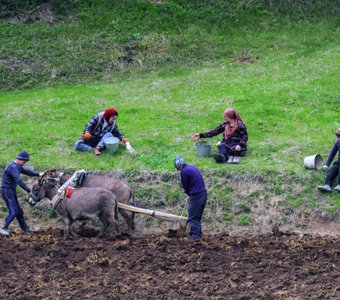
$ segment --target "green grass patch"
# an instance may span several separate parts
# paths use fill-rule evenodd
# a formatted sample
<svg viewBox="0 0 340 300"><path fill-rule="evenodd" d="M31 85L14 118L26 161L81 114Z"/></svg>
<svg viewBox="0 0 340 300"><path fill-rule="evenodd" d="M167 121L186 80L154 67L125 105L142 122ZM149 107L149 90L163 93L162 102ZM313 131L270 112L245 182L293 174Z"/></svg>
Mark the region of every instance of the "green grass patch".
<svg viewBox="0 0 340 300"><path fill-rule="evenodd" d="M209 182L209 206L226 222L233 219L228 211L237 208L248 214L258 198L278 197L280 205L294 209L302 205L334 212L340 209L338 194L319 195L315 187L323 182L324 172L303 169L303 160L305 156L319 153L326 159L334 142L334 130L340 127L339 49L340 33L336 18L331 13L329 18L314 17L306 12L300 19L293 13L283 15L256 0L251 8L248 1L201 1L165 1L156 5L148 1L83 2L73 7L68 18L59 17L52 27L38 20L22 24L6 18L0 20L0 92L1 169L24 148L32 155L28 166L41 170L53 168L72 171L79 169L125 172L133 182L141 172L171 173L174 177L173 158L180 154L190 163L202 170ZM238 165L217 165L211 156L204 158L197 156L191 134L215 128L223 121L222 113L228 106L238 110L247 126L249 137L249 152ZM119 111L118 126L136 149L134 154L127 153L122 144L114 155L104 152L99 158L90 153L76 152L73 147L91 116L109 107L114 107ZM135 191L140 200L157 199L156 207L179 205L184 199L178 187L152 185ZM220 179L241 175L259 176L266 181L266 189L235 190L231 181L221 184ZM212 154L218 152L214 145L222 136L210 139L213 145ZM249 223L251 219L246 215L239 219L240 223Z"/></svg>

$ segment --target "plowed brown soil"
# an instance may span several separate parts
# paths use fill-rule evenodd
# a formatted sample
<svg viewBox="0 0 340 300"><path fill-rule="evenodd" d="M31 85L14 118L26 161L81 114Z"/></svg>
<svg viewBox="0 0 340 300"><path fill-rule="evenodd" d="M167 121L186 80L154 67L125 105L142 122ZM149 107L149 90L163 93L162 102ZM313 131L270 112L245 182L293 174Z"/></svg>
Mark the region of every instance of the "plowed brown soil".
<svg viewBox="0 0 340 300"><path fill-rule="evenodd" d="M225 234L206 236L199 242L162 235L156 235L125 239L63 238L61 230L47 230L38 234L30 235L21 233L7 237L0 237L0 299L340 299L340 238L287 235L280 234L251 237L238 237Z"/></svg>

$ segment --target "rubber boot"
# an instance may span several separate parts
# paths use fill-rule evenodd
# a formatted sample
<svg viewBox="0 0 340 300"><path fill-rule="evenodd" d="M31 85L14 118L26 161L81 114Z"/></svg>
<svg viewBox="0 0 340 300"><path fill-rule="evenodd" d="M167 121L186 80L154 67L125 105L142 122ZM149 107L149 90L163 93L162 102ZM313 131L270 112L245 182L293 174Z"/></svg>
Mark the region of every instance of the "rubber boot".
<svg viewBox="0 0 340 300"><path fill-rule="evenodd" d="M1 235L5 235L8 236L9 234L9 233L8 229L2 228L0 228L0 233Z"/></svg>
<svg viewBox="0 0 340 300"><path fill-rule="evenodd" d="M327 184L326 185L320 186L318 186L318 190L322 192L327 192L325 193L330 192L331 192L331 186Z"/></svg>
<svg viewBox="0 0 340 300"><path fill-rule="evenodd" d="M34 233L33 232L33 229L30 227L29 227L25 230L23 231L30 234Z"/></svg>
<svg viewBox="0 0 340 300"><path fill-rule="evenodd" d="M236 164L240 163L241 157L239 156L234 156L233 159L232 163L235 164Z"/></svg>

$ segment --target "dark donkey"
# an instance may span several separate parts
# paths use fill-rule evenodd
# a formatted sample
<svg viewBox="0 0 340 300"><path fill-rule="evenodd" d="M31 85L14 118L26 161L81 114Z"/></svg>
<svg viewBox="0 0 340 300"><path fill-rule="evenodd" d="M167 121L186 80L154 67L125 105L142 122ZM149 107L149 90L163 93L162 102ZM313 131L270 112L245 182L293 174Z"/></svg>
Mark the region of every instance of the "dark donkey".
<svg viewBox="0 0 340 300"><path fill-rule="evenodd" d="M115 195L111 192L102 188L89 188L83 187L79 188L73 189L71 195L66 195L57 203L55 208L65 224L65 234L69 234L76 235L72 228L73 223L78 220L83 220L99 218L102 223L102 229L100 235L102 235L106 232L110 225L113 225L117 233L120 234L119 226L117 222L118 208ZM46 197L52 200L56 194L58 189L55 184L51 184L46 178L42 177L38 182L33 185L31 194L38 201Z"/></svg>
<svg viewBox="0 0 340 300"><path fill-rule="evenodd" d="M116 200L120 203L130 205L135 205L134 195L132 190L127 184L120 180L114 178L98 175L91 175L86 176L82 183L81 182L81 187L94 188L102 188L107 190L111 192L116 196ZM39 183L43 179L47 181L50 185L54 185L58 188L66 182L72 175L57 172L56 170L50 170L45 172L43 176L39 179ZM134 212L128 212L120 208L119 211L123 217L128 226L129 234L134 230ZM38 200L34 193L33 188L29 201L32 206L37 202L41 200L41 198Z"/></svg>

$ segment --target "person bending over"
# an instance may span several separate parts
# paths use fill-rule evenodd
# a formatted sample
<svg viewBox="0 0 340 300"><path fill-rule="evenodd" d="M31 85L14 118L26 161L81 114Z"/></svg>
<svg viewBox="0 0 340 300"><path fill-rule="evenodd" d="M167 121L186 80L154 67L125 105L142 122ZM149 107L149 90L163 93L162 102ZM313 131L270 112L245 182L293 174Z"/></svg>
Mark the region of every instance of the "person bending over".
<svg viewBox="0 0 340 300"><path fill-rule="evenodd" d="M189 165L185 162L182 156L177 156L174 160L174 166L180 173L182 186L185 192L189 196L188 211L188 221L190 232L190 237L195 240L198 240L202 237L201 220L206 203L207 199L207 193L202 175L198 169L195 166Z"/></svg>

